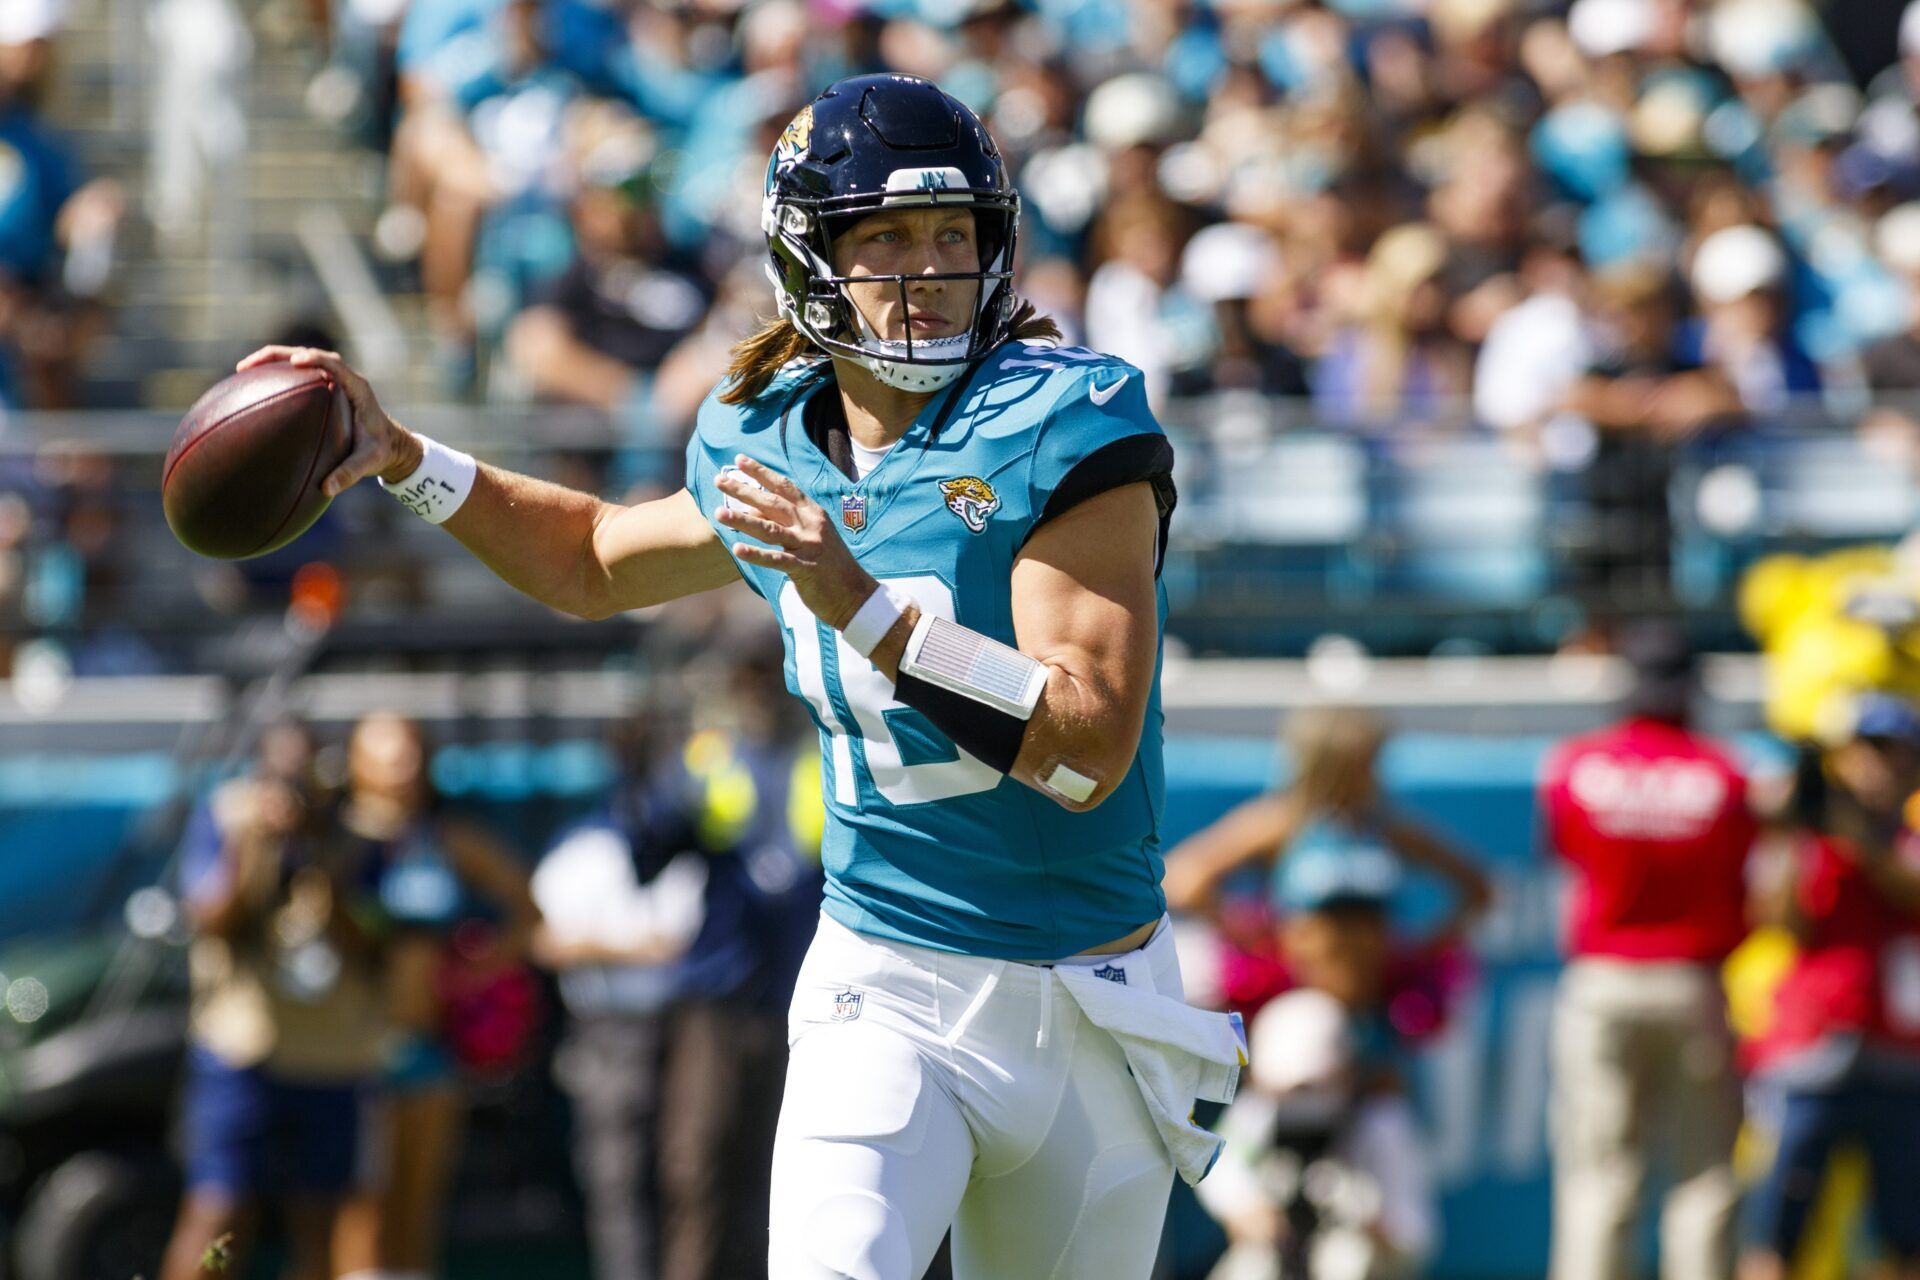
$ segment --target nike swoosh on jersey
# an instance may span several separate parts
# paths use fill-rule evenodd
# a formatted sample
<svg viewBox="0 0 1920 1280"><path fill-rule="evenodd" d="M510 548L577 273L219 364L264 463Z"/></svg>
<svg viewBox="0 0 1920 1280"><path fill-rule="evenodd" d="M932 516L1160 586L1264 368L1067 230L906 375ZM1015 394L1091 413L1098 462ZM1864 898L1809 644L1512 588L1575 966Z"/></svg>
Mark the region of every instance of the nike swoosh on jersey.
<svg viewBox="0 0 1920 1280"><path fill-rule="evenodd" d="M1119 380L1104 388L1093 386L1089 388L1089 398L1095 406L1103 406L1118 392L1131 375L1123 374Z"/></svg>

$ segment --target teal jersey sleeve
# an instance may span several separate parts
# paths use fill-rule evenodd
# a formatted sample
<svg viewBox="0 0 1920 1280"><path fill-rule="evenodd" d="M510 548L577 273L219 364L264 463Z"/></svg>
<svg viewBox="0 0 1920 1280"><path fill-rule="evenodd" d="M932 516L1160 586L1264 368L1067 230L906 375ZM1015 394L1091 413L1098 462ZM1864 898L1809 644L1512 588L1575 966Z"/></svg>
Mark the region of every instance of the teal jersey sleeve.
<svg viewBox="0 0 1920 1280"><path fill-rule="evenodd" d="M718 477L734 466L740 453L749 455L778 471L787 469L782 454L781 417L812 369L798 366L781 372L761 395L745 405L731 405L718 400L724 383L701 404L687 451L686 487L720 540L731 550L742 539L742 534L717 522L716 514L728 499L717 486ZM735 560L735 565L753 591L770 599L769 590L778 593L780 574Z"/></svg>
<svg viewBox="0 0 1920 1280"><path fill-rule="evenodd" d="M1137 368L1123 361L1072 347L1046 353L1067 366L1054 376L1060 390L1041 423L1029 459L1028 488L1033 531L1078 504L1116 487L1143 482L1153 486L1164 528L1176 501L1172 478L1173 449L1147 402L1144 377Z"/></svg>
<svg viewBox="0 0 1920 1280"><path fill-rule="evenodd" d="M726 499L715 483L726 467L734 465L735 456L742 451L736 419L741 410L736 407L722 404L711 394L698 411L695 429L688 443L685 484L704 517L730 552L740 536L737 532L719 524L714 518ZM751 588L759 592L760 588L745 566L736 559L734 563Z"/></svg>

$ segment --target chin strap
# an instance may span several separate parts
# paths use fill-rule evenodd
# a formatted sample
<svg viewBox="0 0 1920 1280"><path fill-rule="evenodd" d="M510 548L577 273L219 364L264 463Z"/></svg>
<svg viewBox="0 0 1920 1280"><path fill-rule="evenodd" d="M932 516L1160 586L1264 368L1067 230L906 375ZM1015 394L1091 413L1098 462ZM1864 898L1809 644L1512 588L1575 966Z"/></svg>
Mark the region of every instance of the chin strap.
<svg viewBox="0 0 1920 1280"><path fill-rule="evenodd" d="M857 358L858 362L884 384L902 390L921 392L940 390L950 384L967 369L964 359L972 343L971 333L910 344L913 349L954 363L924 364L907 361L909 343L880 338L857 306L849 299L845 303L858 331L857 344L863 353Z"/></svg>

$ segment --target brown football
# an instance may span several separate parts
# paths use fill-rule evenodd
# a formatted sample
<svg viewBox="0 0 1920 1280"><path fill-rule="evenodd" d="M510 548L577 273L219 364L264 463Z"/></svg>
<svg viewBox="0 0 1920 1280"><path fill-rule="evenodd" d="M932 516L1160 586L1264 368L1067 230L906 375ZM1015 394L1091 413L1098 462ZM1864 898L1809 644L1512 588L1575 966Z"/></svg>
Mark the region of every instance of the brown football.
<svg viewBox="0 0 1920 1280"><path fill-rule="evenodd" d="M352 432L348 402L325 371L277 361L236 374L213 387L188 411L176 431L164 464L162 496L166 520L178 539L191 550L214 559L241 559L277 550L304 532L330 504L320 485L350 450Z"/></svg>

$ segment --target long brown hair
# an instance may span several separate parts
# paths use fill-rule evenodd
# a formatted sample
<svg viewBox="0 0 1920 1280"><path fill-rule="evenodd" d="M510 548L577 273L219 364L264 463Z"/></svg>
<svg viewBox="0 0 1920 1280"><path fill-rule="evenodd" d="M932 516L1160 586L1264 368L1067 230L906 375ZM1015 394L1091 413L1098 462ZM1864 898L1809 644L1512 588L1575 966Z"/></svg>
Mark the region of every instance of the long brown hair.
<svg viewBox="0 0 1920 1280"><path fill-rule="evenodd" d="M824 358L824 353L784 317L775 316L732 347L729 367L723 380L726 385L718 398L723 403L740 406L760 396L782 368L796 360ZM1062 333L1054 319L1040 313L1030 301L1018 299L1007 329L1010 339L1026 341L1061 341Z"/></svg>

